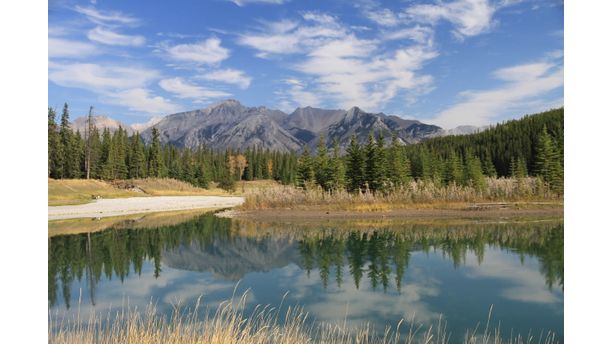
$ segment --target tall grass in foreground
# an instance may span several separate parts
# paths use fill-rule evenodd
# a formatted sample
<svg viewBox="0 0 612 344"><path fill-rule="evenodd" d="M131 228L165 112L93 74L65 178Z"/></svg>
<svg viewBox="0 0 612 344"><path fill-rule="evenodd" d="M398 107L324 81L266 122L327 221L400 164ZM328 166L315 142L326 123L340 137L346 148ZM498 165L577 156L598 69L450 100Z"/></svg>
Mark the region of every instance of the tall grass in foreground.
<svg viewBox="0 0 612 344"><path fill-rule="evenodd" d="M253 209L286 208L297 209L315 206L326 206L337 209L370 210L397 208L420 204L478 202L490 202L558 200L562 200L562 196L550 192L540 179L529 177L525 178L486 178L485 187L481 190L471 186L464 186L455 184L443 185L429 181L418 180L412 181L401 187L383 192L375 193L368 191L357 193L350 193L344 190L339 190L326 192L319 188L302 189L291 186L279 186L256 190L246 193L246 200L241 209Z"/></svg>
<svg viewBox="0 0 612 344"><path fill-rule="evenodd" d="M376 333L368 323L356 328L347 328L346 324L313 323L306 312L301 307L289 307L282 313L279 308L258 305L252 313L246 314L244 310L246 293L236 302L231 299L220 304L214 314L206 313L203 321L198 317L199 299L193 311L185 311L175 308L172 316L168 318L156 313L155 305L151 304L141 313L135 307L105 316L93 313L86 319L81 319L79 315L69 321L57 315L49 317L49 343L96 343L100 344L115 343L165 343L169 344L190 343L222 344L237 343L253 344L264 343L327 343L331 344L378 343L383 344L408 343L442 344L451 342L451 333L447 333L444 321L440 318L437 325L426 327L416 325L412 322L399 321L395 328L388 327L381 333ZM462 342L468 344L539 343L550 344L559 342L554 333L550 332L536 336L529 334L525 337L516 334L504 339L499 328L491 328L489 323L492 311L482 331L479 327L465 332Z"/></svg>

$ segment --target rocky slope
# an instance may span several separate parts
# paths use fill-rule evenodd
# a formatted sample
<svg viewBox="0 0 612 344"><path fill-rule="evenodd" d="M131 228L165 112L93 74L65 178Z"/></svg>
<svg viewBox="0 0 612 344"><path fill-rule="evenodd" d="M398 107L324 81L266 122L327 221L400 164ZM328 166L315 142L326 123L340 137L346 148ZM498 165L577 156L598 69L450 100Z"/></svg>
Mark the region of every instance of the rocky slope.
<svg viewBox="0 0 612 344"><path fill-rule="evenodd" d="M206 108L169 115L160 119L158 118L146 124L127 126L106 116L94 116L94 122L99 129L106 127L114 131L121 125L131 134L138 130L146 142L150 142L153 125L159 130L162 143L185 147L195 148L203 144L215 150L230 148L243 150L252 147L286 152L300 151L306 144L314 150L321 134L325 138L330 149L334 140L338 141L343 152L348 146L352 135L356 135L360 143L365 143L370 132L381 133L389 140L395 131L403 144L417 143L424 138L451 134L439 127L380 113L368 113L356 107L347 110L333 110L308 107L298 108L290 114L261 106L257 107L248 107L235 100L226 100ZM73 123L74 128L83 131L87 123L86 117L79 117ZM459 130L451 133L457 134Z"/></svg>

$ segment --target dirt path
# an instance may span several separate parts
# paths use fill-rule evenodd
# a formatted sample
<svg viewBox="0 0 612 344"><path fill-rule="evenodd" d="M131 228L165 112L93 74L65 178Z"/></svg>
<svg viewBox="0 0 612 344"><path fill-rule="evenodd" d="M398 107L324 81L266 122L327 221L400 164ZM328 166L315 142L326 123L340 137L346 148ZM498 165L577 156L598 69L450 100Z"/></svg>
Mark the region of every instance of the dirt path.
<svg viewBox="0 0 612 344"><path fill-rule="evenodd" d="M60 206L52 206L48 207L48 220L55 220L75 218L91 218L117 216L131 214L168 211L184 210L206 208L224 208L233 207L241 204L245 201L243 197L201 196L161 196L157 197L141 197L106 199L98 199L91 203L78 205Z"/></svg>

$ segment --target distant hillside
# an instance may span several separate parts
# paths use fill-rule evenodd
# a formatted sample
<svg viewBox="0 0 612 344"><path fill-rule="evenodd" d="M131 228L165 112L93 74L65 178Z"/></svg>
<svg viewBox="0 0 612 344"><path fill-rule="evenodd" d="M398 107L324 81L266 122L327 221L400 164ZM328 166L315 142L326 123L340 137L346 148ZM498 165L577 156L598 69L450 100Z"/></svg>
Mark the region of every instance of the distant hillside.
<svg viewBox="0 0 612 344"><path fill-rule="evenodd" d="M462 154L469 152L476 154L484 161L486 155L491 156L498 173L508 176L510 163L513 158L522 157L526 161L529 171L533 171L536 145L539 136L545 125L562 157L563 157L564 127L564 108L559 108L532 115L527 115L520 119L507 121L477 133L466 135L429 138L420 143L405 148L409 155L415 157L424 148L444 156L452 151Z"/></svg>
<svg viewBox="0 0 612 344"><path fill-rule="evenodd" d="M162 119L162 117L156 116L152 118L146 123L136 123L128 125L107 116L100 115L91 116L93 124L101 133L106 127L112 133L116 131L120 126L127 131L128 135L133 135L136 131L141 132L154 125ZM86 115L81 117L77 117L71 124L71 128L75 131L79 131L81 134L85 133L88 126L87 122L88 118Z"/></svg>
<svg viewBox="0 0 612 344"><path fill-rule="evenodd" d="M334 140L338 140L343 150L347 147L351 136L355 134L360 142L365 142L370 132L382 132L385 137L390 137L395 131L404 144L419 142L424 138L442 134L444 130L436 126L424 124L415 120L405 120L395 116L388 116L382 113L375 114L366 112L356 107L347 110L331 110L308 107L298 108L290 114L264 107L247 107L235 100L227 100L204 109L174 114L165 117L154 126L159 130L161 142L181 147L195 148L203 144L216 150L230 148L243 150L255 146L260 148L283 152L300 151L304 145L316 146L320 134L327 138L328 147L331 148ZM151 137L151 127L143 132L143 138L148 142Z"/></svg>

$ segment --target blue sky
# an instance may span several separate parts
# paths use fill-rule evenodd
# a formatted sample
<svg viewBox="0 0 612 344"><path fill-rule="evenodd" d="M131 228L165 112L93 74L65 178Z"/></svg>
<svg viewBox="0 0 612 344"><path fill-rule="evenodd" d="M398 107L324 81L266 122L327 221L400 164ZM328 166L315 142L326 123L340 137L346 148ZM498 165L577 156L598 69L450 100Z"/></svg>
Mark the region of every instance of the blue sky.
<svg viewBox="0 0 612 344"><path fill-rule="evenodd" d="M262 105L290 112L299 106L347 109L354 105L373 112L383 112L451 128L460 125L484 125L563 105L563 1L526 0L382 1L211 0L153 1L49 1L49 105L59 109L67 101L73 118L86 114L92 104L97 114L104 114L127 123L146 122L153 117L205 107L230 97L250 106Z"/></svg>

